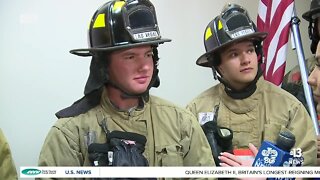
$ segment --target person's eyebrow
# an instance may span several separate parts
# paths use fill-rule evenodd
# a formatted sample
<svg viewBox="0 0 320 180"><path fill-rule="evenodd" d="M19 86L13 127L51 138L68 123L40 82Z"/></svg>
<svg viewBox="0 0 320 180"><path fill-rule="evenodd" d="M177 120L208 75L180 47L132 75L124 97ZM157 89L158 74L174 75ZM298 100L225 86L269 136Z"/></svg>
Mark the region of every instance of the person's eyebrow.
<svg viewBox="0 0 320 180"><path fill-rule="evenodd" d="M139 54L137 52L130 50L126 50L128 51L125 51L121 54L125 56L131 55L134 55ZM153 50L151 49L145 52L145 54L147 54L153 52Z"/></svg>
<svg viewBox="0 0 320 180"><path fill-rule="evenodd" d="M153 49L151 49L147 51L146 50L145 54L152 53L153 53Z"/></svg>

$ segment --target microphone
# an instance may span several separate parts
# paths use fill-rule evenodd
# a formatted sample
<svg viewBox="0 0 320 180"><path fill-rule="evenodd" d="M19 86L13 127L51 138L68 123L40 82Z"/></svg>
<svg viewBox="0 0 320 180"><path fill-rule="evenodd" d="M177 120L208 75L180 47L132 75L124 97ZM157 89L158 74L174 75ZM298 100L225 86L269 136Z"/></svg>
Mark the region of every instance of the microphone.
<svg viewBox="0 0 320 180"><path fill-rule="evenodd" d="M261 146L256 156L252 166L255 167L277 167L281 166L285 167L296 166L298 165L294 163L296 156L292 153L291 149L295 144L295 137L291 132L287 131L282 131L284 132L280 132L275 144L272 143L268 141L264 141ZM276 180L284 179L289 180L293 180L296 178L266 178L269 180Z"/></svg>
<svg viewBox="0 0 320 180"><path fill-rule="evenodd" d="M289 166L289 158L291 157L290 152L291 148L294 146L295 142L295 137L291 132L287 131L283 131L282 133L281 131L277 139L276 144L274 144L268 141L264 141L262 144L254 161L253 164L254 167L263 167L284 166Z"/></svg>

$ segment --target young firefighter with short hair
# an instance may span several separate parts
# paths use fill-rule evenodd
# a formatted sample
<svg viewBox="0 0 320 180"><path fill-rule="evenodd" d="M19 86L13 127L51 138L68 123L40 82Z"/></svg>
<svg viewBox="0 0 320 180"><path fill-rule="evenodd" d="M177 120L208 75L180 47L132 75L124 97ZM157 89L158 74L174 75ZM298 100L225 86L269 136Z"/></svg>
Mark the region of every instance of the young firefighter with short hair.
<svg viewBox="0 0 320 180"><path fill-rule="evenodd" d="M214 77L220 81L220 83L203 92L190 102L187 108L190 110L203 122L211 121L216 123L217 132L214 134L221 153L215 157L216 163L222 166L252 166L252 160L248 161L240 158L232 154L232 149L237 149L248 148L255 153L265 139L274 143L281 131L289 131L295 135L296 142L294 148L301 148L304 159L303 166L311 166L316 164L316 136L312 121L303 105L293 96L287 92L263 79L260 64L263 55L261 46L262 42L266 37L267 33L257 31L254 23L250 18L246 9L236 4L228 4L219 15L214 18L208 25L205 30L204 37L204 41L206 52L196 60L197 65L212 69ZM210 128L203 126L206 133ZM231 147L223 147L229 142ZM227 134L220 129L229 130Z"/></svg>
<svg viewBox="0 0 320 180"><path fill-rule="evenodd" d="M56 114L59 119L50 130L43 145L39 160L39 166L215 166L209 145L201 128L193 114L186 110L176 106L172 103L149 94L150 87L159 87L158 66L158 45L171 40L161 37L157 22L155 8L149 0L111 0L99 8L94 14L89 26L89 48L71 50L71 53L82 56L92 56L89 77L85 89L85 96L69 107L60 111Z"/></svg>

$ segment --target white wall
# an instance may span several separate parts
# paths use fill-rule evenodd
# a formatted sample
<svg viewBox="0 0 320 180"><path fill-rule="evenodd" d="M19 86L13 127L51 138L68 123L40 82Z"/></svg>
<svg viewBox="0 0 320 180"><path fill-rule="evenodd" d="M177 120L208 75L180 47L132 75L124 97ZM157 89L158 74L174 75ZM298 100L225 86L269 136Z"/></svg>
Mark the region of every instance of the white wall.
<svg viewBox="0 0 320 180"><path fill-rule="evenodd" d="M98 0L30 0L26 1L10 0L1 0L0 5L0 84L0 125L9 141L17 168L21 166L33 166L37 164L38 155L45 137L50 127L56 120L54 113L59 110L69 105L82 96L83 89L87 78L89 66L89 58L81 58L68 53L69 49L87 47L87 41L86 33L89 21L96 9L106 1ZM214 84L211 71L212 70L196 66L195 61L204 51L202 38L204 29L208 23L222 8L226 2L235 2L248 8L252 18L256 19L258 0L240 0L236 1L216 0L196 0L192 1L172 0L152 0L156 8L161 32L164 37L173 39L173 41L160 46L160 69L161 87L152 90L152 94L171 100L179 105L184 106L194 97L202 91ZM298 14L302 21L300 27L306 56L310 56L309 43L307 32L307 23L301 18L301 14L309 9L309 0L298 0L296 4ZM296 55L290 50L288 61L290 67L297 64Z"/></svg>

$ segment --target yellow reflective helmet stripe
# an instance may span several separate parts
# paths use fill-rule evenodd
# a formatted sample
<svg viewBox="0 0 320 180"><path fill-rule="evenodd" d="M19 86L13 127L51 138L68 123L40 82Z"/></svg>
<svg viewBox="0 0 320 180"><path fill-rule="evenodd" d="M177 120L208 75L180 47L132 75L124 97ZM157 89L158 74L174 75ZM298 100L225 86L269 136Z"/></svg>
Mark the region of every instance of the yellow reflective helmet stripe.
<svg viewBox="0 0 320 180"><path fill-rule="evenodd" d="M206 30L205 35L205 40L207 40L212 36L212 32L210 27L209 26Z"/></svg>
<svg viewBox="0 0 320 180"><path fill-rule="evenodd" d="M119 1L115 2L115 3L112 10L114 12L118 12L116 11L122 10L120 9L124 6L125 2L123 1Z"/></svg>
<svg viewBox="0 0 320 180"><path fill-rule="evenodd" d="M94 25L93 23L93 28L98 28L105 27L105 14L99 14L95 20Z"/></svg>
<svg viewBox="0 0 320 180"><path fill-rule="evenodd" d="M218 24L218 30L221 30L223 27L222 23L219 19Z"/></svg>

